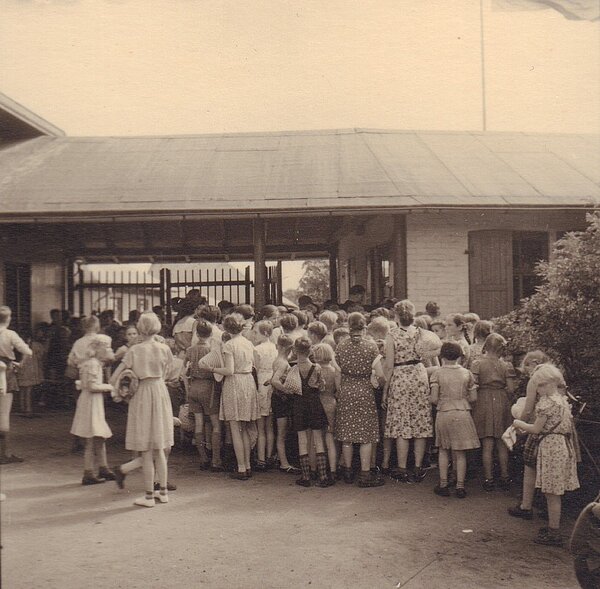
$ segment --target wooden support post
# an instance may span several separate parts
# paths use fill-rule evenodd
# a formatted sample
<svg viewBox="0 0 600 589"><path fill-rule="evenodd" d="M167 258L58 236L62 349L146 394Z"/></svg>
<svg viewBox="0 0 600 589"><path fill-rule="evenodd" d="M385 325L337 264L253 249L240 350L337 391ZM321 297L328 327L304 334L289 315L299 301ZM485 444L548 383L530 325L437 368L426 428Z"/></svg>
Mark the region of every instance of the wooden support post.
<svg viewBox="0 0 600 589"><path fill-rule="evenodd" d="M65 264L66 274L67 296L67 308L71 315L75 315L74 294L74 275L75 265L72 259L70 257Z"/></svg>
<svg viewBox="0 0 600 589"><path fill-rule="evenodd" d="M265 256L266 252L265 241L265 227L263 219L255 219L253 222L253 247L254 269L254 305L256 310L261 309L266 303L266 273Z"/></svg>
<svg viewBox="0 0 600 589"><path fill-rule="evenodd" d="M399 299L403 299L407 298L407 240L406 215L396 215L394 218L394 225L392 251L393 269L393 296Z"/></svg>
<svg viewBox="0 0 600 589"><path fill-rule="evenodd" d="M337 303L339 294L338 287L337 255L337 245L332 245L329 251L329 272L330 294L330 299Z"/></svg>

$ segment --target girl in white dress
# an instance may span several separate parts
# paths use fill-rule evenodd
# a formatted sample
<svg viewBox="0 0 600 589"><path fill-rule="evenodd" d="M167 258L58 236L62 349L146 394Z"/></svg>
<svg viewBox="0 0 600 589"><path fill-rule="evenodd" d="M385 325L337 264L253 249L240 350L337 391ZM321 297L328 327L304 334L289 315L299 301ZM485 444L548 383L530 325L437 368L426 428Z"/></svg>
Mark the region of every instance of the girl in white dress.
<svg viewBox="0 0 600 589"><path fill-rule="evenodd" d="M168 503L167 480L167 454L174 442L172 405L165 382L165 378L174 362L172 352L166 344L158 342L155 337L161 330L160 320L154 313L146 312L141 315L137 327L142 341L130 348L112 377L112 383L116 383L121 372L126 368L132 370L139 380L139 385L129 404L126 434L126 449L141 452L142 464L146 494L134 502L135 505L150 507L155 506L154 482L155 468L159 484L159 491L155 498L161 503ZM117 480L124 478L124 473L116 471Z"/></svg>
<svg viewBox="0 0 600 589"><path fill-rule="evenodd" d="M105 441L113 435L106 421L105 417L103 393L110 392L114 389L110 384L103 383L103 365L113 360L114 356L111 346L111 338L105 335L96 334L88 339L84 360L79 362L78 366L81 389L70 433L85 440L83 485L92 485L115 479L114 473L108 468ZM94 468L95 457L99 464L98 476L95 475Z"/></svg>

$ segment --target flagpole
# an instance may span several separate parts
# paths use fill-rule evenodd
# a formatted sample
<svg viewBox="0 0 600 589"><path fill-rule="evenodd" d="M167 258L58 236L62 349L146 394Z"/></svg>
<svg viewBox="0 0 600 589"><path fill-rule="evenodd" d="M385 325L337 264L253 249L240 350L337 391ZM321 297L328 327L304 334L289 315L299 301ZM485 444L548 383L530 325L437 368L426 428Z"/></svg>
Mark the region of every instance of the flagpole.
<svg viewBox="0 0 600 589"><path fill-rule="evenodd" d="M487 131L487 113L486 96L485 63L484 31L483 2L483 0L480 0L480 45L481 67L481 80L482 102L482 125L483 131Z"/></svg>

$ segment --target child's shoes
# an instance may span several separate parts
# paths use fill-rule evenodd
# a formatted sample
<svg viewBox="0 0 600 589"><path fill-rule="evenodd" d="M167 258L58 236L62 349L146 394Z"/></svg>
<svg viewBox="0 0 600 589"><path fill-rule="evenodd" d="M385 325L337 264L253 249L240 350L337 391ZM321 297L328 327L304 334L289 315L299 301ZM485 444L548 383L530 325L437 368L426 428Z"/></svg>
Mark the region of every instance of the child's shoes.
<svg viewBox="0 0 600 589"><path fill-rule="evenodd" d="M85 471L82 479L82 483L81 484L85 486L98 484L103 483L104 483L106 479L97 477L91 471L89 472Z"/></svg>
<svg viewBox="0 0 600 589"><path fill-rule="evenodd" d="M440 485L436 485L433 490L436 495L444 497L449 497L450 495L450 491L448 486L441 487L443 486Z"/></svg>
<svg viewBox="0 0 600 589"><path fill-rule="evenodd" d="M310 479L300 478L295 481L295 483L298 485L304 487L310 487L311 485L311 481Z"/></svg>
<svg viewBox="0 0 600 589"><path fill-rule="evenodd" d="M532 541L537 544L556 547L563 547L563 540L558 530L554 530L547 528L542 528L539 532L537 536Z"/></svg>
<svg viewBox="0 0 600 589"><path fill-rule="evenodd" d="M155 501L154 497L148 498L145 496L139 498L134 501L134 505L146 507L154 507L155 505Z"/></svg>
<svg viewBox="0 0 600 589"><path fill-rule="evenodd" d="M509 477L505 477L507 478L501 478L498 483L498 487L502 490L504 491L508 491L511 489L512 481Z"/></svg>
<svg viewBox="0 0 600 589"><path fill-rule="evenodd" d="M515 505L517 506L508 509L508 514L513 517L529 520L533 519L533 509L523 509L520 504Z"/></svg>
<svg viewBox="0 0 600 589"><path fill-rule="evenodd" d="M111 470L107 467L99 467L98 477L110 481L116 480L116 473Z"/></svg>
<svg viewBox="0 0 600 589"><path fill-rule="evenodd" d="M154 491L154 499L158 501L160 503L168 503L169 501L168 493L166 492L163 493L159 491L159 492Z"/></svg>
<svg viewBox="0 0 600 589"><path fill-rule="evenodd" d="M485 479L482 485L483 489L488 492L494 491L495 487L495 484L493 479Z"/></svg>
<svg viewBox="0 0 600 589"><path fill-rule="evenodd" d="M174 484L169 483L171 482L167 482L167 489L169 492L177 490L177 486ZM160 486L158 482L157 482L155 483L154 484L154 491L158 491L160 490Z"/></svg>
<svg viewBox="0 0 600 589"><path fill-rule="evenodd" d="M122 468L118 465L113 467L113 469L114 479L119 489L124 489L124 482L126 475L121 469Z"/></svg>
<svg viewBox="0 0 600 589"><path fill-rule="evenodd" d="M367 488L378 487L384 485L384 480L377 475L375 475L369 471L361 471L359 475L358 482L358 486L362 488Z"/></svg>
<svg viewBox="0 0 600 589"><path fill-rule="evenodd" d="M467 493L465 489L461 487L457 487L455 492L455 496L460 499L463 499L467 497Z"/></svg>

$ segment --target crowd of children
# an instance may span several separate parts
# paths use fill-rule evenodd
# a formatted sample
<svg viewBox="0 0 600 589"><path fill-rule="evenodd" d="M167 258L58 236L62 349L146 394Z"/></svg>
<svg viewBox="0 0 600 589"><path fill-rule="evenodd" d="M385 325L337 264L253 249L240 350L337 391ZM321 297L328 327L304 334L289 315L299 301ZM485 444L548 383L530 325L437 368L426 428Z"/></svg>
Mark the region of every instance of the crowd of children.
<svg viewBox="0 0 600 589"><path fill-rule="evenodd" d="M167 459L174 440L174 423L189 431L197 450L200 469L220 472L233 462L232 478L245 482L257 472L273 469L299 475L296 482L302 487L328 487L339 481L354 483L354 446L359 445L359 487L381 487L386 475L397 482L420 483L438 455L439 481L433 492L442 497L466 498L467 471L473 471L472 450L481 448L483 489L489 492L510 489L509 450L502 437L509 428L527 438L522 502L509 514L531 520L533 495L537 487L547 496L549 523L535 539L539 544L560 545L560 499L564 492L578 488L573 424L560 371L539 351L526 356L521 369L528 381L525 409L513 419L510 407L516 399L517 373L506 357L506 340L475 314L449 314L442 320L437 304L429 304L425 313L416 313L411 301L395 301L367 312L354 300L342 307L330 302L322 313L310 302L302 311L268 305L256 314L249 304L223 311L201 300L195 309L179 318L173 339L156 313L143 313L135 323L122 328L122 341L116 347L95 316L82 320L83 335L74 343L66 361L79 382L79 395L71 433L85 440L83 485L115 480L122 488L126 474L139 467L144 471L145 493L135 504L150 507L168 501ZM32 349L8 328L11 312L4 307L0 311L0 357L8 371L7 385L0 380L0 411L7 416L5 399L12 391L15 374L21 375L23 412L31 411L31 389L41 378ZM104 441L112 435L104 414L104 392L128 403L126 448L136 453L131 462L109 469ZM1 460L12 460L4 448L7 429L0 420ZM18 373L14 349L24 356ZM391 466L395 441L397 465ZM499 472L495 477L495 455Z"/></svg>

